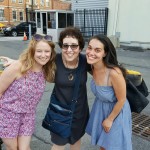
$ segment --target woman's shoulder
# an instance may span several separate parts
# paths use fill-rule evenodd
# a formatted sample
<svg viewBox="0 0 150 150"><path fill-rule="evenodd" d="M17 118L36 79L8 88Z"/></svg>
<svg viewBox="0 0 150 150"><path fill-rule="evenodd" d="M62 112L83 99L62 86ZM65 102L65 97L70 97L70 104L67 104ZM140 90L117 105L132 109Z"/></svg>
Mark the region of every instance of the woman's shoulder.
<svg viewBox="0 0 150 150"><path fill-rule="evenodd" d="M56 56L55 61L57 68L59 64L60 65L62 62L61 60L63 59L61 59L62 55L61 53L57 53Z"/></svg>
<svg viewBox="0 0 150 150"><path fill-rule="evenodd" d="M115 67L111 69L110 70L110 76L112 79L116 79L121 76L122 76L122 73L120 69L121 68Z"/></svg>
<svg viewBox="0 0 150 150"><path fill-rule="evenodd" d="M55 59L57 63L58 59L59 61L62 56L62 53L57 53L56 55L56 59Z"/></svg>
<svg viewBox="0 0 150 150"><path fill-rule="evenodd" d="M84 60L86 63L87 59L86 61L86 55L81 53L79 54L81 55L79 55L83 62Z"/></svg>
<svg viewBox="0 0 150 150"><path fill-rule="evenodd" d="M56 58L61 57L61 53L56 53Z"/></svg>

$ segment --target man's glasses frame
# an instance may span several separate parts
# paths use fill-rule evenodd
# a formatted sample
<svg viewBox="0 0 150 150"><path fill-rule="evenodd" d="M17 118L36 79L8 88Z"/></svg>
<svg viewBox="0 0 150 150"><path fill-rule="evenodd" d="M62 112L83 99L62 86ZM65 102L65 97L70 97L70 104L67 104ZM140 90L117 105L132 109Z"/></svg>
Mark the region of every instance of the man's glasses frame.
<svg viewBox="0 0 150 150"><path fill-rule="evenodd" d="M72 50L76 50L77 49L79 45L75 44L70 45L68 44L63 44L62 47L62 49L67 50L68 50L69 46Z"/></svg>
<svg viewBox="0 0 150 150"><path fill-rule="evenodd" d="M34 34L32 38L33 40L38 41L42 40L43 39L47 41L51 41L50 42L52 41L52 36L48 35Z"/></svg>

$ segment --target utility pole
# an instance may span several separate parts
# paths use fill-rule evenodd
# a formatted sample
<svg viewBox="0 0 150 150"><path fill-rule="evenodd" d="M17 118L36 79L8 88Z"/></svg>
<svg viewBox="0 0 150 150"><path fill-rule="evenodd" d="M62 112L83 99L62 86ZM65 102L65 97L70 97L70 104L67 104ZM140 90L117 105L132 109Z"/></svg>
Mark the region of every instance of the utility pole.
<svg viewBox="0 0 150 150"><path fill-rule="evenodd" d="M24 4L24 6L26 18L26 22L28 22L28 5L25 1Z"/></svg>
<svg viewBox="0 0 150 150"><path fill-rule="evenodd" d="M25 10L26 12L26 22L28 22L28 8L26 6Z"/></svg>
<svg viewBox="0 0 150 150"><path fill-rule="evenodd" d="M32 0L31 5L31 21L33 21L33 0Z"/></svg>
<svg viewBox="0 0 150 150"><path fill-rule="evenodd" d="M9 0L8 1L8 24L10 24L10 11L9 4Z"/></svg>

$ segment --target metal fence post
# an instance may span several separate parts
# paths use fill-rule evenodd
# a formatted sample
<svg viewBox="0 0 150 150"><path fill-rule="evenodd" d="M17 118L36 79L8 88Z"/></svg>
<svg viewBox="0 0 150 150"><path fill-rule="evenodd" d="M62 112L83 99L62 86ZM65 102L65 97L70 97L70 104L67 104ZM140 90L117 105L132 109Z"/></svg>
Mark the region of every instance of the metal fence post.
<svg viewBox="0 0 150 150"><path fill-rule="evenodd" d="M29 40L31 40L31 32L32 34L31 28L31 24L29 24Z"/></svg>
<svg viewBox="0 0 150 150"><path fill-rule="evenodd" d="M105 8L105 23L104 30L104 34L107 35L107 31L108 19L108 8Z"/></svg>

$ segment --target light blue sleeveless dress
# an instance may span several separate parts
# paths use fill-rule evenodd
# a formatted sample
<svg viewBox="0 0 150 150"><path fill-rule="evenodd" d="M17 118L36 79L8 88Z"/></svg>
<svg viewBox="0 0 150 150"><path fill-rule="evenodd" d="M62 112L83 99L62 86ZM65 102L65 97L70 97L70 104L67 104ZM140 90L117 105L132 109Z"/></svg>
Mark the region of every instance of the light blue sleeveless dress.
<svg viewBox="0 0 150 150"><path fill-rule="evenodd" d="M91 144L94 145L99 145L99 146L104 148L107 150L132 150L132 143L131 139L132 133L132 129L131 112L129 104L127 100L126 101L121 111L114 121L110 131L107 133L103 130L102 124L103 120L108 117L117 101L114 91L113 87L111 86L102 86L96 85L95 81L92 78L91 85L91 89L93 93L95 96L95 100L93 105L92 108L89 120L86 128L86 132L90 135L91 135Z"/></svg>

